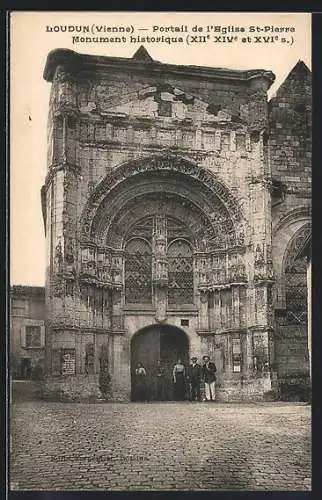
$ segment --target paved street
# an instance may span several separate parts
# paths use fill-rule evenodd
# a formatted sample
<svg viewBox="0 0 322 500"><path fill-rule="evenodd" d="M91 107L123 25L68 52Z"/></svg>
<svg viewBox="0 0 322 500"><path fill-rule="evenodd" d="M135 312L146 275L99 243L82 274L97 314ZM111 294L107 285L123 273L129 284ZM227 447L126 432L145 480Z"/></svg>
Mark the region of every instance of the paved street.
<svg viewBox="0 0 322 500"><path fill-rule="evenodd" d="M311 490L311 446L310 429L311 407L303 404L270 403L256 404L167 403L145 403L74 404L46 403L38 402L19 402L12 406L11 417L12 452L11 457L11 477L12 489L25 490L249 490Z"/></svg>

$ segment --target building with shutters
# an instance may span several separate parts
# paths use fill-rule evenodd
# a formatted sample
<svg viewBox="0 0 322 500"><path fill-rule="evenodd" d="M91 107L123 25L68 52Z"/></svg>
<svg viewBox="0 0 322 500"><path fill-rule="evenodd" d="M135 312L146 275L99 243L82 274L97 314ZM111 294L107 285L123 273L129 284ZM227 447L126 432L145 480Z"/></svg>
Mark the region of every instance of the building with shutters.
<svg viewBox="0 0 322 500"><path fill-rule="evenodd" d="M45 321L46 317L45 304L45 291L44 287L29 286L15 286L11 286L10 295L10 365L12 378L17 379L29 379L44 371L45 339Z"/></svg>
<svg viewBox="0 0 322 500"><path fill-rule="evenodd" d="M48 173L41 193L47 245L46 306L46 372L45 397L63 397L74 399L104 397L119 400L130 400L133 394L133 373L138 360L145 365L151 398L158 359L163 364L167 382L167 399L172 399L172 368L179 356L186 365L192 356L210 355L217 365L217 400L260 400L275 395L280 380L288 374L308 375L306 266L300 250L310 237L311 139L311 74L303 62L297 64L271 101L267 101L267 92L276 77L268 70L239 70L166 64L155 62L142 46L131 59L85 55L61 48L48 54L44 77L51 85L48 126Z"/></svg>

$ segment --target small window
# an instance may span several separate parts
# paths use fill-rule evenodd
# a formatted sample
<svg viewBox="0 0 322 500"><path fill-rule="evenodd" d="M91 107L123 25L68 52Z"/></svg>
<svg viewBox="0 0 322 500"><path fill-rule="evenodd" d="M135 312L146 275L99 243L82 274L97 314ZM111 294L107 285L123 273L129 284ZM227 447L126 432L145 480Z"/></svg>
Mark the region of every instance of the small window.
<svg viewBox="0 0 322 500"><path fill-rule="evenodd" d="M184 326L189 327L189 320L187 319L181 319L181 326Z"/></svg>
<svg viewBox="0 0 322 500"><path fill-rule="evenodd" d="M39 326L32 326L28 325L27 327L26 325L26 347L29 348L36 348L41 347L41 327Z"/></svg>
<svg viewBox="0 0 322 500"><path fill-rule="evenodd" d="M172 115L172 105L171 101L161 100L160 100L158 108L158 115L160 116L171 117Z"/></svg>

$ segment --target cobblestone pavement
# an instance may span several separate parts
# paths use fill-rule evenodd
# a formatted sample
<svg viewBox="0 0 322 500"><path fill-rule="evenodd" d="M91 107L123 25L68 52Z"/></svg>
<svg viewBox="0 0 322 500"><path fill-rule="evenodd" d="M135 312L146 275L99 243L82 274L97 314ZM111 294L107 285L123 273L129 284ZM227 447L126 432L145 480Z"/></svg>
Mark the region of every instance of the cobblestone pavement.
<svg viewBox="0 0 322 500"><path fill-rule="evenodd" d="M11 459L10 468L12 489L19 490L245 490L311 490L311 407L304 404L265 403L252 404L180 403L81 404L25 402L13 404L11 411Z"/></svg>

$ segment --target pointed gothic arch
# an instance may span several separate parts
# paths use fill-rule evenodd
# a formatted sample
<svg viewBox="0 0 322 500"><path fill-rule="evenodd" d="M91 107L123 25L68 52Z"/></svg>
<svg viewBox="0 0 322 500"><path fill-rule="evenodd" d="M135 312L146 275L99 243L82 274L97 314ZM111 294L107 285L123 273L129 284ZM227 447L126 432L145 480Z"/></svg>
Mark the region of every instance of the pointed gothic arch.
<svg viewBox="0 0 322 500"><path fill-rule="evenodd" d="M307 312L308 308L307 289L307 260L305 255L302 250L311 234L311 226L309 222L297 230L297 231L289 242L284 255L283 264L285 295L286 319L286 324L307 325Z"/></svg>

